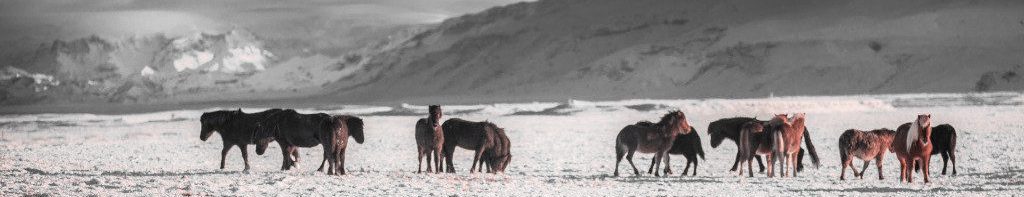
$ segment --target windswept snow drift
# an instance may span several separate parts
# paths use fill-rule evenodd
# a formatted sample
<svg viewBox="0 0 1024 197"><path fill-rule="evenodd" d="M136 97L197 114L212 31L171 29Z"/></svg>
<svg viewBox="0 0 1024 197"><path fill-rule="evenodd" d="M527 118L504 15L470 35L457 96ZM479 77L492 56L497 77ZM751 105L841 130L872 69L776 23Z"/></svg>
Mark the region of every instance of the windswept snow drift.
<svg viewBox="0 0 1024 197"><path fill-rule="evenodd" d="M253 171L241 173L242 162L236 147L228 153L226 170L218 170L221 146L219 136L205 142L198 140L198 117L204 110L185 110L123 115L61 114L0 115L0 194L101 195L149 194L180 195L393 195L416 196L465 195L553 196L638 195L929 195L1024 195L1024 168L1019 167L1024 148L1013 141L1022 137L1024 110L1020 93L994 93L990 94L947 94L834 96L830 97L789 97L754 99L583 101L573 100L563 103L534 103L445 106L446 117L493 122L506 129L512 142L513 160L506 174L467 174L471 152L460 148L454 157L458 174L415 174L416 163L413 124L426 113L426 105L373 106L345 105L298 110L304 113L322 112L360 115L366 122L366 143L349 145L346 163L349 176L327 176L314 170L321 158L321 147L301 149L299 169L285 172L279 171L280 154L250 155ZM912 121L917 113L931 113L935 124L952 123L958 130L958 177L941 175L941 157L932 157L932 183L897 183L898 163L892 154L886 155L884 174L887 180L875 180L876 169L868 168L865 180L839 181L838 150L834 143L844 129L894 128L902 123ZM807 112L810 134L822 158L822 168L806 170L796 178L767 179L762 173L753 178L738 177L729 170L736 147L728 143L714 150L708 145L707 124L717 119L738 116L769 117L772 113ZM702 137L707 160L700 162L696 177L655 177L648 175L633 178L628 162L619 164L625 177L610 177L614 167L613 139L622 126L642 120L655 120L669 109L683 109ZM642 171L649 165L650 154L639 154L634 161ZM675 173L683 172L683 157L672 157ZM242 108L248 113L264 109Z"/></svg>

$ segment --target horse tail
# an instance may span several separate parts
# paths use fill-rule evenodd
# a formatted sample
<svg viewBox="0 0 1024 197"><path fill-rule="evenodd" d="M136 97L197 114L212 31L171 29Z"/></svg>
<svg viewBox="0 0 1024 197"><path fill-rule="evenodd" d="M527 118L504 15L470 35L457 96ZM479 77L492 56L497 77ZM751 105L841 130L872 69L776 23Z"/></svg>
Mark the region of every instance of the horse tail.
<svg viewBox="0 0 1024 197"><path fill-rule="evenodd" d="M804 140L807 147L807 149L811 157L812 161L816 168L820 168L820 160L815 148L812 142L811 137L809 134L809 131L808 131L805 126L804 133Z"/></svg>
<svg viewBox="0 0 1024 197"><path fill-rule="evenodd" d="M697 131L692 127L691 128L691 132L694 137L694 142L691 144L693 144L698 156L703 160L705 160L705 153L702 147L701 140Z"/></svg>
<svg viewBox="0 0 1024 197"><path fill-rule="evenodd" d="M362 119L354 116L348 116L350 117L344 120L343 121L349 132L349 136L353 137L357 143L362 144L364 141L364 123Z"/></svg>

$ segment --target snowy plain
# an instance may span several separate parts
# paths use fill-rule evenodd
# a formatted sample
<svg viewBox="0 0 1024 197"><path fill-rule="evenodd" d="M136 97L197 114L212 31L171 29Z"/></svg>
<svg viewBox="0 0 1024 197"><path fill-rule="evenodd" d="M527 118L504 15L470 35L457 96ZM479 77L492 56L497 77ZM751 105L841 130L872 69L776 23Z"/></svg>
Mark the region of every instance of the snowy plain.
<svg viewBox="0 0 1024 197"><path fill-rule="evenodd" d="M1024 195L1024 146L1020 145L1024 131L1024 94L1012 92L977 94L927 94L785 97L756 99L634 100L598 102L571 100L564 102L445 106L446 119L455 117L478 121L487 120L505 128L512 142L513 159L505 174L469 174L471 152L460 148L455 155L456 174L418 174L413 131L415 120L425 115L426 107L421 105L378 106L344 105L298 110L305 113L356 114L365 120L366 143L350 145L346 163L349 175L331 176L315 171L322 157L320 147L302 149L298 170L279 171L281 156L275 143L265 155L256 155L250 146L251 172L242 172L242 159L236 147L228 154L226 170L218 169L220 139L219 135L200 142L198 117L204 110L184 110L122 115L68 114L0 115L0 195L117 196L187 195L296 196L300 195L363 196L393 195L406 196L634 196L664 195L681 196L793 195L1008 196ZM921 183L920 174L915 174L915 183L898 183L898 162L893 154L886 154L884 173L885 180L876 180L877 171L871 166L863 179L840 181L837 142L840 133L847 129L894 128L913 119L917 113L932 113L934 125L949 123L958 129L958 176L940 175L942 160L937 155L931 160L932 183ZM794 178L741 177L728 171L737 148L730 142L711 149L706 129L709 122L722 118L744 116L764 118L776 113L806 112L811 135L822 161L820 169L811 167ZM626 161L621 162L623 177L611 177L615 165L613 144L616 134L623 126L643 120L653 121L670 109L682 109L700 134L706 157L697 169L697 176L679 176L685 159L678 155L671 160L676 174L667 177L633 176ZM634 161L643 172L650 162L651 154L638 154ZM242 108L248 113L264 110Z"/></svg>

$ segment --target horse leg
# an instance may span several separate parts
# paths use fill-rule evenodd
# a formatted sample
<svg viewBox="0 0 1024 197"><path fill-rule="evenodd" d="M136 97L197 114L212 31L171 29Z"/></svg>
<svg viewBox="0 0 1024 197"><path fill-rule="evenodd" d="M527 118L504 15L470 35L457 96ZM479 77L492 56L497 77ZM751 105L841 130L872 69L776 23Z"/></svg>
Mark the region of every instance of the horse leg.
<svg viewBox="0 0 1024 197"><path fill-rule="evenodd" d="M749 177L753 177L753 170L752 166L753 162L753 158L748 158L746 164L747 162L748 168L748 175Z"/></svg>
<svg viewBox="0 0 1024 197"><path fill-rule="evenodd" d="M289 147L281 145L283 146L281 146L282 155L283 157L281 170L288 170L290 158L288 148Z"/></svg>
<svg viewBox="0 0 1024 197"><path fill-rule="evenodd" d="M633 155L635 154L635 150L631 150L626 156L626 159L633 169L636 176L640 176L639 170L635 167L635 165L633 161Z"/></svg>
<svg viewBox="0 0 1024 197"><path fill-rule="evenodd" d="M768 177L774 177L774 171L775 159L772 155L768 154L770 155L766 155L766 160L769 161L769 165L767 167L767 171Z"/></svg>
<svg viewBox="0 0 1024 197"><path fill-rule="evenodd" d="M484 152L482 144L481 147L476 150L474 154L474 159L473 157L472 165L470 171L470 173L473 173L475 170L476 172L477 163L478 163L483 152Z"/></svg>
<svg viewBox="0 0 1024 197"><path fill-rule="evenodd" d="M338 162L338 168L340 172L339 174L342 175L346 175L345 162L345 150L343 149L341 150L339 150L338 156L335 158Z"/></svg>
<svg viewBox="0 0 1024 197"><path fill-rule="evenodd" d="M733 166L731 167L729 171L736 171L739 164L741 164L741 153L739 152L737 152Z"/></svg>
<svg viewBox="0 0 1024 197"><path fill-rule="evenodd" d="M672 174L670 159L670 155L666 153L664 156L664 160L665 166L663 173L666 175ZM684 174L685 176L685 171Z"/></svg>
<svg viewBox="0 0 1024 197"><path fill-rule="evenodd" d="M952 175L957 175L957 167L955 153L955 149L951 148L950 147L949 154L950 160L952 164Z"/></svg>
<svg viewBox="0 0 1024 197"><path fill-rule="evenodd" d="M650 166L649 167L648 174L653 174L654 164L655 166L656 158L654 157L652 157Z"/></svg>
<svg viewBox="0 0 1024 197"><path fill-rule="evenodd" d="M925 183L929 183L930 170L929 166L930 160L930 153L926 153L928 154L922 158L921 161L922 165L923 177Z"/></svg>
<svg viewBox="0 0 1024 197"><path fill-rule="evenodd" d="M432 152L435 158L435 165L436 173L440 173L443 172L442 167L442 159L440 155L440 149L436 149L432 151L429 152ZM430 165L429 161L428 164L429 165Z"/></svg>
<svg viewBox="0 0 1024 197"><path fill-rule="evenodd" d="M659 162L657 162L655 164L655 169L662 169L660 168L661 162L660 162L663 158L665 153L661 152L657 152L659 153L655 153L655 160ZM655 171L654 174L655 177L660 177L661 172Z"/></svg>
<svg viewBox="0 0 1024 197"><path fill-rule="evenodd" d="M299 154L298 147L294 147L291 152L293 156L293 166L297 166L297 164L299 161Z"/></svg>
<svg viewBox="0 0 1024 197"><path fill-rule="evenodd" d="M454 147L451 147L445 146L443 154L443 156L445 160L445 168L448 173L454 173L454 167L452 159L453 153L454 151Z"/></svg>
<svg viewBox="0 0 1024 197"><path fill-rule="evenodd" d="M845 180L845 172L847 168L847 167L851 165L851 161L847 157L843 157L841 163L841 169L840 180ZM856 172L855 169L851 168L851 170L853 170L855 176L856 176Z"/></svg>
<svg viewBox="0 0 1024 197"><path fill-rule="evenodd" d="M619 165L625 154L625 150L619 147L621 146L616 146L616 160L615 169L613 175L617 177L618 175L619 177Z"/></svg>
<svg viewBox="0 0 1024 197"><path fill-rule="evenodd" d="M941 175L946 175L947 170L948 158L949 158L947 152L943 151L942 153L941 151L941 156L943 160L943 166L942 170Z"/></svg>
<svg viewBox="0 0 1024 197"><path fill-rule="evenodd" d="M485 161L488 159L482 158L479 160L478 171L476 172L483 172L483 171L485 167Z"/></svg>
<svg viewBox="0 0 1024 197"><path fill-rule="evenodd" d="M900 182L904 182L905 180L905 179L906 162L904 158L898 157L898 161L900 162Z"/></svg>
<svg viewBox="0 0 1024 197"><path fill-rule="evenodd" d="M417 156L418 160L417 173L422 173L422 164L424 155L423 152L423 148L419 147L417 147ZM429 164L430 163L429 160L429 155L428 157L428 166ZM430 172L429 167L429 166L428 167L428 172Z"/></svg>
<svg viewBox="0 0 1024 197"><path fill-rule="evenodd" d="M225 169L225 158L228 152L233 145L232 144L224 143L224 145L222 151L220 165L220 169Z"/></svg>
<svg viewBox="0 0 1024 197"><path fill-rule="evenodd" d="M697 167L699 162L700 161L695 158L693 159L692 160L694 165L693 166L693 171L692 176L696 176L697 172Z"/></svg>
<svg viewBox="0 0 1024 197"><path fill-rule="evenodd" d="M804 168L803 161L802 163L804 156L804 149L802 148L800 148L797 154L796 162L797 164L797 171L802 171Z"/></svg>
<svg viewBox="0 0 1024 197"><path fill-rule="evenodd" d="M799 171L799 166L798 153L793 153L789 156L791 161L788 165L792 166L792 177L797 177L797 175Z"/></svg>
<svg viewBox="0 0 1024 197"><path fill-rule="evenodd" d="M910 169L909 168L915 165L919 165L919 164L916 159L915 159L911 157L909 160L909 164L907 167L907 181L908 183L912 183L912 177L914 172Z"/></svg>
<svg viewBox="0 0 1024 197"><path fill-rule="evenodd" d="M866 172L867 167L869 166L870 160L864 160L862 169L859 174L860 179L863 179Z"/></svg>
<svg viewBox="0 0 1024 197"><path fill-rule="evenodd" d="M243 171L249 171L250 167L248 159L247 149L247 145L239 145L239 146L244 163L245 166Z"/></svg>
<svg viewBox="0 0 1024 197"><path fill-rule="evenodd" d="M883 174L882 171L882 166L883 166L882 162L883 158L882 156L878 156L876 159L876 165L878 169L877 173L878 171L879 180L884 180ZM863 172L862 173L863 175Z"/></svg>

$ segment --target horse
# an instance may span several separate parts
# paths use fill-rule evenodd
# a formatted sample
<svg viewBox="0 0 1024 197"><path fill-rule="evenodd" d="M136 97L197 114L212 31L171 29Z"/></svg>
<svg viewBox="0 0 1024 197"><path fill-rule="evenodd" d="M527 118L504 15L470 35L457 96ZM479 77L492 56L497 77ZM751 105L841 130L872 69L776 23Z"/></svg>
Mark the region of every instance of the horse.
<svg viewBox="0 0 1024 197"><path fill-rule="evenodd" d="M322 142L324 147L324 152L325 156L322 161L320 166L316 171L323 171L325 161L329 163L328 170L328 175L332 174L345 175L346 173L344 166L345 157L345 153L347 149L348 138L351 137L361 144L364 142L363 121L358 117L346 115L336 115L332 117L333 123L330 124L334 127L329 131L333 131L333 135L326 137L327 141ZM329 154L330 158L327 157Z"/></svg>
<svg viewBox="0 0 1024 197"><path fill-rule="evenodd" d="M738 156L739 161L738 170L740 176L743 176L743 162L747 162L748 173L749 177L753 177L753 165L752 167L753 159L759 154L770 155L772 152L766 146L762 149L761 145L767 135L764 134L764 127L763 122L757 121L750 121L743 124L740 128L738 143Z"/></svg>
<svg viewBox="0 0 1024 197"><path fill-rule="evenodd" d="M673 173L670 167L670 155L683 155L687 160L683 173L680 175L686 175L688 172L692 162L694 170L692 176L696 176L698 162L697 157L699 156L701 160L704 160L704 156L705 154L702 148L700 137L695 128L691 127L690 134L678 135L673 142L672 147L665 156L666 164L664 171L665 174L671 174ZM649 168L648 174L653 173L653 167L656 160L652 159L652 164ZM648 121L641 121L640 123L651 125L655 124Z"/></svg>
<svg viewBox="0 0 1024 197"><path fill-rule="evenodd" d="M219 133L223 142L223 147L221 153L220 169L225 169L225 157L229 150L234 146L238 146L241 152L245 165L244 171L248 171L250 167L248 159L247 144L254 144L261 139L257 139L255 134L260 122L269 116L284 111L281 109L271 109L256 113L251 114L245 113L239 110L223 110L203 113L200 118L201 127L200 138L204 142L215 132Z"/></svg>
<svg viewBox="0 0 1024 197"><path fill-rule="evenodd" d="M761 121L754 118L744 117L734 117L721 119L711 122L708 127L708 133L711 138L710 141L712 148L716 148L721 145L724 140L728 139L735 142L738 147L740 143L738 139L741 128L742 125L748 122L755 121L760 121L762 125L766 125L768 121ZM818 154L817 154L810 137L809 132L805 129L804 134L805 138L804 138L807 149L815 166L820 166ZM802 171L803 167L802 160L804 157L804 149L801 148L798 154L798 161L797 165L798 171ZM755 154L753 158L757 160L760 172L764 172L765 168L762 159L759 155ZM730 171L734 171L737 170L737 166L741 160L740 154L738 151L736 158Z"/></svg>
<svg viewBox="0 0 1024 197"><path fill-rule="evenodd" d="M503 129L490 122L474 122L456 118L453 118L446 121L441 125L444 135L444 140L441 158L445 159L447 173L454 173L455 169L452 159L453 154L456 147L460 147L465 149L474 150L474 157L470 173L477 171L478 163L480 163L480 168L484 168L485 162L493 168L488 173L503 172L505 168L511 159L511 155L509 150L510 144L508 139Z"/></svg>
<svg viewBox="0 0 1024 197"><path fill-rule="evenodd" d="M425 155L427 162L426 172L432 172L431 163L431 157L433 157L435 162L434 167L438 173L442 172L441 167L442 167L440 155L444 141L444 134L439 121L441 120L442 114L440 106L436 105L430 105L428 108L429 113L428 117L419 119L416 123L415 137L417 144L417 150L419 163L418 166L417 173L421 173L423 158Z"/></svg>
<svg viewBox="0 0 1024 197"><path fill-rule="evenodd" d="M780 174L782 177L791 176L795 177L797 172L795 164L798 158L797 157L800 147L800 140L803 136L805 128L805 113L797 113L791 118L784 114L779 114L769 121L769 135L771 135L772 148L774 152L772 158L770 159L772 164L781 156L782 161L780 163L781 170ZM771 175L773 172L769 172Z"/></svg>
<svg viewBox="0 0 1024 197"><path fill-rule="evenodd" d="M885 154L891 145L896 132L889 129L884 128L865 132L860 130L852 129L846 130L840 137L838 141L838 145L840 152L841 171L840 180L845 180L845 171L848 166L853 172L854 176L862 178L871 160L874 159L878 170L878 176L879 180L883 180L882 168L883 166L882 162ZM858 158L864 161L863 169L858 173L852 163L854 157Z"/></svg>
<svg viewBox="0 0 1024 197"><path fill-rule="evenodd" d="M632 160L633 155L637 151L644 153L655 153L654 159L656 161L653 165L655 169L660 169L661 160L671 148L674 140L680 134L688 134L692 131L684 113L680 111L670 111L662 117L658 123L652 125L640 124L636 124L628 125L621 129L616 139L616 167L614 173L614 177L619 175L618 165L621 161L624 155L634 171L635 175L639 176L640 172L635 166ZM659 172L655 171L654 176L660 176Z"/></svg>
<svg viewBox="0 0 1024 197"><path fill-rule="evenodd" d="M499 144L495 148L486 150L482 156L479 162L480 167L486 164L488 174L489 173L504 172L507 165L511 160L511 155L509 151L511 145L506 134L502 128L497 131L499 141L495 141ZM481 167L478 172L483 172L483 167Z"/></svg>
<svg viewBox="0 0 1024 197"><path fill-rule="evenodd" d="M332 175L336 174L345 175L343 164L344 160L344 152L347 145L347 138L352 137L360 144L364 142L363 127L363 122L360 118L352 116L331 116L323 113L311 114L301 114L291 110L286 110L268 118L262 132L257 134L277 141L281 147L283 157L282 170L289 170L298 163L297 151L298 147L312 147L323 144L324 154L324 159L318 171L322 171L325 162L331 162L327 174ZM257 154L261 155L271 140L264 140L257 143ZM335 165L340 165L337 170L329 169Z"/></svg>
<svg viewBox="0 0 1024 197"><path fill-rule="evenodd" d="M957 137L955 128L948 124L942 124L932 128L931 140L933 149L932 150L931 155L941 154L943 161L942 175L947 175L947 166L951 160L952 164L952 175L957 175L956 166L956 159L955 152ZM915 171L919 171L921 165L915 165Z"/></svg>
<svg viewBox="0 0 1024 197"><path fill-rule="evenodd" d="M932 131L930 119L931 119L931 114L920 114L914 122L906 123L899 126L893 143L891 144L890 151L895 152L901 165L900 177L900 181L912 182L912 176L913 172L911 168L917 163L921 163L922 173L924 178L924 182L928 183L930 156L932 152L933 146L930 139Z"/></svg>

